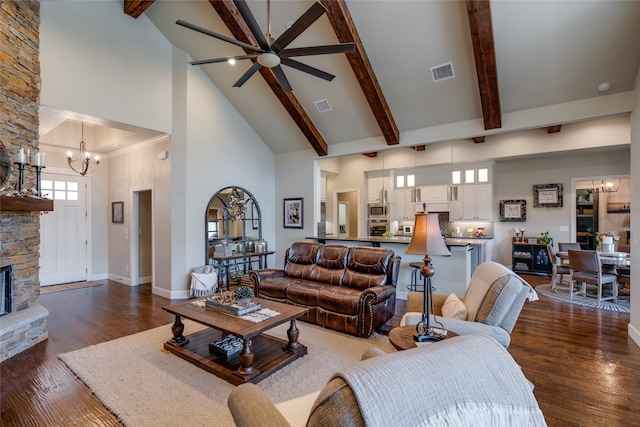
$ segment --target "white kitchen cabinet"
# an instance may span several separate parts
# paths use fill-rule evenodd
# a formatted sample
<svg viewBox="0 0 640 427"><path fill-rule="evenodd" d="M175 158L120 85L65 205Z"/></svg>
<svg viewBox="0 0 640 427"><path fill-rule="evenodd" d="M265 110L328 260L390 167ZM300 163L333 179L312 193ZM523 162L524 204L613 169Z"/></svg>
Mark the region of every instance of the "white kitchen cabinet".
<svg viewBox="0 0 640 427"><path fill-rule="evenodd" d="M368 201L373 203L380 202L380 190L382 189L384 182L384 177L368 177L367 181L368 195Z"/></svg>
<svg viewBox="0 0 640 427"><path fill-rule="evenodd" d="M394 189L395 215L392 219L399 220L414 220L416 212L421 212L422 210L421 203L414 203L411 198L411 188Z"/></svg>
<svg viewBox="0 0 640 427"><path fill-rule="evenodd" d="M421 194L421 202L432 203L440 203L447 202L447 185L429 185L425 186L420 186Z"/></svg>
<svg viewBox="0 0 640 427"><path fill-rule="evenodd" d="M462 219L479 219L490 220L492 216L491 214L492 194L492 186L489 184L479 184L477 185L467 185L461 186L461 190L462 202Z"/></svg>

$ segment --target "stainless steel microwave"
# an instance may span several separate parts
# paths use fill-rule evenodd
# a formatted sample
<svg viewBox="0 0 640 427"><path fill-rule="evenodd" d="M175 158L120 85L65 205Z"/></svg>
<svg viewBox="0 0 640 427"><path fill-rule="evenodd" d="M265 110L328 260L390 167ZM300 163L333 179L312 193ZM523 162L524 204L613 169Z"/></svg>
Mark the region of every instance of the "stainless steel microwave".
<svg viewBox="0 0 640 427"><path fill-rule="evenodd" d="M389 219L389 205L384 203L368 203L368 219Z"/></svg>

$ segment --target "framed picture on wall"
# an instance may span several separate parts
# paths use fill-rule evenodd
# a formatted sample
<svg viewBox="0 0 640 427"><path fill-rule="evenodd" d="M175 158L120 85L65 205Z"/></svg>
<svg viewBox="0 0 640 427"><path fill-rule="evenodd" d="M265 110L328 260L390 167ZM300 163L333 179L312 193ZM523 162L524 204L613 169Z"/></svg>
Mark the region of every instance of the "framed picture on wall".
<svg viewBox="0 0 640 427"><path fill-rule="evenodd" d="M284 218L284 228L303 228L303 198L289 198L284 200L283 212Z"/></svg>
<svg viewBox="0 0 640 427"><path fill-rule="evenodd" d="M123 214L124 206L124 202L112 202L112 223L124 223L124 218Z"/></svg>
<svg viewBox="0 0 640 427"><path fill-rule="evenodd" d="M559 183L557 184L551 184L533 185L533 200L534 198L533 207L563 207L563 184Z"/></svg>
<svg viewBox="0 0 640 427"><path fill-rule="evenodd" d="M500 200L500 207L499 218L501 222L522 222L526 221L526 200Z"/></svg>

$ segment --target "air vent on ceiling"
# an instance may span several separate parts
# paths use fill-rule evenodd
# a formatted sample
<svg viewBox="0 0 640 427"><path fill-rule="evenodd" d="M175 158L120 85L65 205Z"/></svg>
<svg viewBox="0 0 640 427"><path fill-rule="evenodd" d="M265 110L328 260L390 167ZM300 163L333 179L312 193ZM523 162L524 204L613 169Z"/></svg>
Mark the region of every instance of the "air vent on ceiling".
<svg viewBox="0 0 640 427"><path fill-rule="evenodd" d="M315 101L314 104L317 110L321 113L329 111L333 110L332 109L327 99L323 99L321 100Z"/></svg>
<svg viewBox="0 0 640 427"><path fill-rule="evenodd" d="M437 82L455 77L455 75L452 62L448 62L448 63L437 66L430 68L432 77L434 82Z"/></svg>

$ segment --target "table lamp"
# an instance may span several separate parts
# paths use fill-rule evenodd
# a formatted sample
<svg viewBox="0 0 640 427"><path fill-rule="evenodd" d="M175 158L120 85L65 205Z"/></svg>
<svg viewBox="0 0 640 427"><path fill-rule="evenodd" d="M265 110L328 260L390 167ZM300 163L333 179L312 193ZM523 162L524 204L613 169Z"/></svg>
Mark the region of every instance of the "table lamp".
<svg viewBox="0 0 640 427"><path fill-rule="evenodd" d="M408 254L425 254L423 259L424 263L420 270L424 285L424 307L422 321L416 327L416 333L413 339L418 342L439 341L446 337L442 334L433 330L430 326L430 318L429 314L433 309L433 305L431 283L431 277L434 275L435 271L431 263L430 255L450 256L451 252L447 249L442 236L437 214L430 214L427 212L426 203L423 203L423 213L417 213L415 217L414 231L409 245L405 251Z"/></svg>

